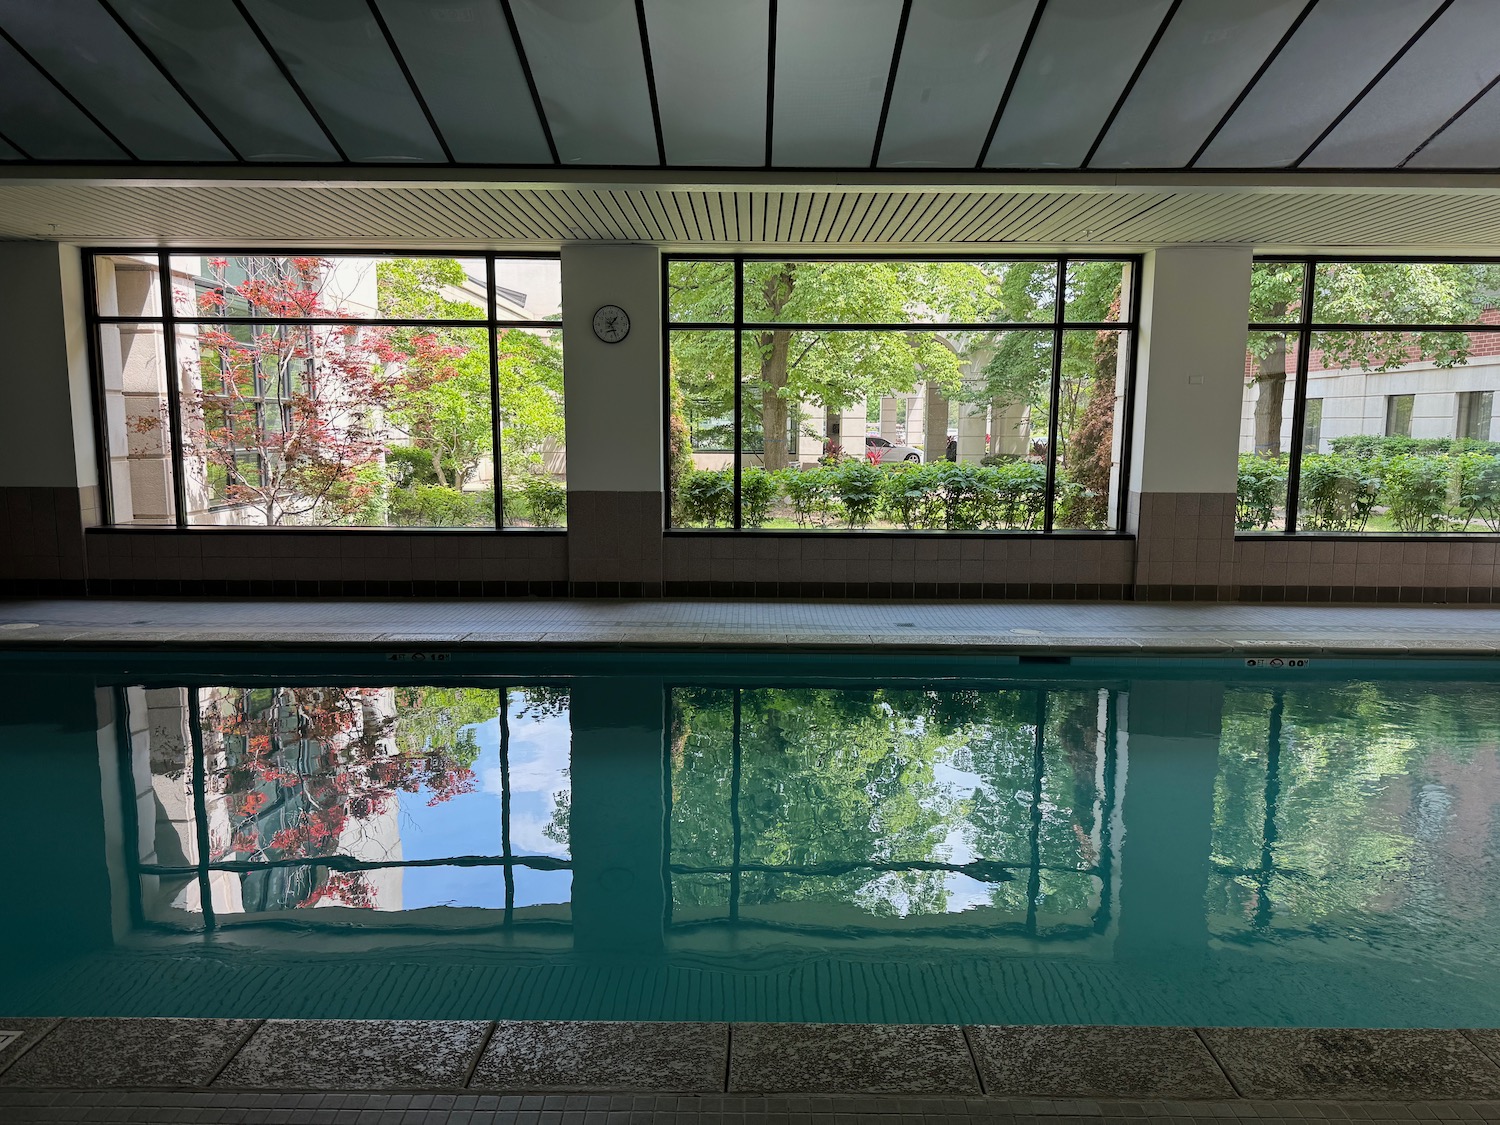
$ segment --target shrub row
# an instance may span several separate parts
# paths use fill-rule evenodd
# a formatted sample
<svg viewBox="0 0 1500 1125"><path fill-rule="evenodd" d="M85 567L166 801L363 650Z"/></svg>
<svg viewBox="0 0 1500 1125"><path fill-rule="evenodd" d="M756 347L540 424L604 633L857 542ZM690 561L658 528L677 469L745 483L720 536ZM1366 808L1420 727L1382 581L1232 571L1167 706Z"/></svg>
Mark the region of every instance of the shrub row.
<svg viewBox="0 0 1500 1125"><path fill-rule="evenodd" d="M774 518L792 520L799 528L826 527L866 528L880 520L908 530L1028 530L1041 528L1045 509L1046 466L1026 461L1012 461L989 465L946 462L881 466L853 459L840 464L770 472L755 467L741 472L742 526L758 529ZM685 526L725 527L733 524L733 469L693 471L680 478L674 499L677 522ZM1066 522L1071 507L1087 492L1070 481L1058 480L1058 517Z"/></svg>
<svg viewBox="0 0 1500 1125"><path fill-rule="evenodd" d="M389 490L387 517L379 522L401 527L493 527L495 495L493 488L465 491L439 485L411 484ZM513 526L560 527L565 525L567 495L565 487L545 477L528 476L504 482L505 524Z"/></svg>
<svg viewBox="0 0 1500 1125"><path fill-rule="evenodd" d="M1374 438L1373 442L1342 438L1333 440L1334 453L1303 456L1299 494L1299 527L1307 530L1363 531L1374 513L1381 510L1397 530L1410 532L1465 530L1477 520L1491 531L1500 531L1500 443L1446 440L1445 450L1435 450L1436 441L1424 449L1390 444L1414 442L1404 438ZM1236 526L1241 530L1268 529L1286 498L1287 458L1246 455L1240 456Z"/></svg>

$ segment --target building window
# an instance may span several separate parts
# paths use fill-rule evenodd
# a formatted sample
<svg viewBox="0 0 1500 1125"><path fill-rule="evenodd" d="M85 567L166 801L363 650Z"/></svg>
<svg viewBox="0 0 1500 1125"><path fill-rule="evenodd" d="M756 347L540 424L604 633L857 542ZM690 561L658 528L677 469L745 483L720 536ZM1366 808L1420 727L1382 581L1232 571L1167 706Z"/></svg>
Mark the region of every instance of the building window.
<svg viewBox="0 0 1500 1125"><path fill-rule="evenodd" d="M370 527L473 528L562 526L566 508L562 378L560 265L557 256L406 257L325 253L99 252L88 255L96 386L104 436L109 522L120 525L334 528Z"/></svg>
<svg viewBox="0 0 1500 1125"><path fill-rule="evenodd" d="M1411 437L1412 417L1415 396L1410 394L1386 396L1385 437Z"/></svg>
<svg viewBox="0 0 1500 1125"><path fill-rule="evenodd" d="M1119 529L1135 319L1135 259L891 260L745 256L667 259L663 267L667 318L667 469L672 527L804 531L1113 531Z"/></svg>
<svg viewBox="0 0 1500 1125"><path fill-rule="evenodd" d="M1493 391L1469 391L1458 394L1458 412L1457 435L1465 440L1487 442L1491 440L1491 429L1493 413Z"/></svg>
<svg viewBox="0 0 1500 1125"><path fill-rule="evenodd" d="M1309 399L1306 404L1302 434L1302 450L1304 455L1310 453L1315 454L1320 452L1323 399Z"/></svg>
<svg viewBox="0 0 1500 1125"><path fill-rule="evenodd" d="M1253 264L1249 335L1239 453L1238 528L1243 531L1362 533L1500 533L1500 448L1475 448L1473 441L1488 442L1494 388L1500 388L1500 261L1265 260Z"/></svg>

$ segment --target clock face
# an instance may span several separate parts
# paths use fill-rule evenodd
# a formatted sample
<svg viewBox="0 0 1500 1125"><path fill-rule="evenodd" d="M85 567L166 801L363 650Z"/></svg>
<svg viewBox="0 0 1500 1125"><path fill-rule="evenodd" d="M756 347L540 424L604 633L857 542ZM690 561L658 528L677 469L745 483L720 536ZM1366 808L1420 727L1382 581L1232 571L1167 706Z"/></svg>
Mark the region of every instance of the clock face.
<svg viewBox="0 0 1500 1125"><path fill-rule="evenodd" d="M629 317L623 309L616 305L609 304L599 308L593 316L593 331L600 340L607 343L618 343L627 336L630 329Z"/></svg>

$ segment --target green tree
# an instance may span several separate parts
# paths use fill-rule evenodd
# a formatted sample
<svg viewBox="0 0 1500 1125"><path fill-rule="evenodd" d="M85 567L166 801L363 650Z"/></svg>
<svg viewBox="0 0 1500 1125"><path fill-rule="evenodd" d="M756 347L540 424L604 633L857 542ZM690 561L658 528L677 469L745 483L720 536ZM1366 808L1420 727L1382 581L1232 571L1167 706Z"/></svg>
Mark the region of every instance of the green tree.
<svg viewBox="0 0 1500 1125"><path fill-rule="evenodd" d="M1500 287L1500 266L1457 263L1334 262L1317 265L1312 311L1317 323L1374 324L1372 329L1318 332L1314 343L1326 365L1381 371L1419 360L1430 360L1438 367L1451 367L1467 361L1471 339L1466 332L1421 331L1405 333L1377 327L1381 324L1461 324L1473 322ZM1255 452L1275 456L1280 454L1288 362L1288 333L1272 329L1250 333L1249 350L1256 369L1249 380L1258 386L1255 428ZM1301 263L1257 262L1252 270L1250 322L1271 323L1295 319L1302 297L1305 267Z"/></svg>

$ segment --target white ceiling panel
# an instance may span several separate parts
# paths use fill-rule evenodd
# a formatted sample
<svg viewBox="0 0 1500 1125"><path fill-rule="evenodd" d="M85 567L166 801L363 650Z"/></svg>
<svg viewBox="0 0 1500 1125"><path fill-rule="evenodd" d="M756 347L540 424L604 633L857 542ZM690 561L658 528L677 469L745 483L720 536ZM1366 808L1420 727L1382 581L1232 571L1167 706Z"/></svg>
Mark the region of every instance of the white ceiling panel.
<svg viewBox="0 0 1500 1125"><path fill-rule="evenodd" d="M295 0L244 0L245 6L351 160L375 162L443 161L443 151L364 0L320 0L314 5Z"/></svg>
<svg viewBox="0 0 1500 1125"><path fill-rule="evenodd" d="M985 160L986 167L1079 167L1170 7L1170 0L1053 0L1046 7Z"/></svg>
<svg viewBox="0 0 1500 1125"><path fill-rule="evenodd" d="M118 13L222 132L243 158L256 161L338 160L340 156L238 11L231 5L206 5L199 0L112 0Z"/></svg>
<svg viewBox="0 0 1500 1125"><path fill-rule="evenodd" d="M1457 0L1304 161L1305 167L1396 167L1500 72L1500 6L1493 0Z"/></svg>
<svg viewBox="0 0 1500 1125"><path fill-rule="evenodd" d="M770 0L646 0L645 7L667 164L695 166L759 166L765 163L768 43Z"/></svg>
<svg viewBox="0 0 1500 1125"><path fill-rule="evenodd" d="M1267 168L1288 166L1298 159L1438 7L1440 0L1321 0L1197 162L1197 167Z"/></svg>
<svg viewBox="0 0 1500 1125"><path fill-rule="evenodd" d="M782 0L777 9L773 147L772 164L790 167L865 167L870 163L900 18L901 0Z"/></svg>
<svg viewBox="0 0 1500 1125"><path fill-rule="evenodd" d="M1237 0L1232 5L1219 0L1184 0L1091 162L1090 167L1139 167L1162 168L1185 166L1303 9L1307 0Z"/></svg>
<svg viewBox="0 0 1500 1125"><path fill-rule="evenodd" d="M878 161L882 167L971 167L978 162L988 130L1009 78L1027 28L1040 0L914 0L903 45Z"/></svg>
<svg viewBox="0 0 1500 1125"><path fill-rule="evenodd" d="M38 160L70 160L74 159L123 160L127 156L109 137L6 42L0 39L0 130L31 157Z"/></svg>
<svg viewBox="0 0 1500 1125"><path fill-rule="evenodd" d="M134 45L124 30L93 0L0 0L0 24L54 77L107 126L134 155L145 160L188 161L227 161L233 155L147 58Z"/></svg>
<svg viewBox="0 0 1500 1125"><path fill-rule="evenodd" d="M502 10L495 0L378 0L378 6L456 161L478 163L551 163L551 154Z"/></svg>
<svg viewBox="0 0 1500 1125"><path fill-rule="evenodd" d="M640 165L659 163L635 6L628 0L569 0L565 5L542 0L513 0L512 7L524 50L529 61L562 163Z"/></svg>
<svg viewBox="0 0 1500 1125"><path fill-rule="evenodd" d="M1496 85L1446 129L1436 136L1409 161L1407 167L1415 169L1464 169L1500 166L1500 85Z"/></svg>

